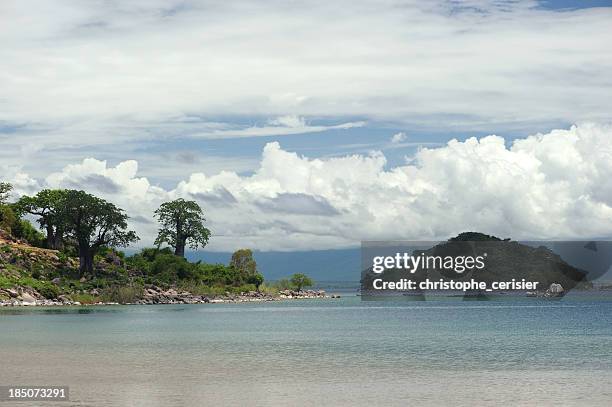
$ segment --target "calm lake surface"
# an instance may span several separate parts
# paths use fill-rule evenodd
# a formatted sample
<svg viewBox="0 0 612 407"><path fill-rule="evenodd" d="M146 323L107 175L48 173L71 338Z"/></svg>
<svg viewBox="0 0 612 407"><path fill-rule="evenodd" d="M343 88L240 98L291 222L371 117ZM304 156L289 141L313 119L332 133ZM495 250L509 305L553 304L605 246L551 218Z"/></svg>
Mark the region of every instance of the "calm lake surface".
<svg viewBox="0 0 612 407"><path fill-rule="evenodd" d="M423 302L363 301L352 295L340 299L300 300L267 303L0 309L0 385L69 385L71 402L44 405L98 406L303 405L379 405L396 406L419 405L543 405L612 406L612 298L591 294L576 294L559 301L519 298L467 302L457 298Z"/></svg>

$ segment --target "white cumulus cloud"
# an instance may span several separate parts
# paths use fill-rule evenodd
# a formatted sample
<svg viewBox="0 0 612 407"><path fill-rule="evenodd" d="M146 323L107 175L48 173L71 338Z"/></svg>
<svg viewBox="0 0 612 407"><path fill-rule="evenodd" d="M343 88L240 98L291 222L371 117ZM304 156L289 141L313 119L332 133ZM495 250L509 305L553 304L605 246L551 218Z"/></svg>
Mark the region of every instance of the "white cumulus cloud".
<svg viewBox="0 0 612 407"><path fill-rule="evenodd" d="M322 159L311 159L283 149L276 142L265 145L259 166L253 174L244 176L231 171L222 171L214 174L196 173L167 190L150 184L146 178L138 177L138 164L134 161L125 161L113 167L91 157L47 176L45 180L35 180L22 173L13 173L9 180L15 183L17 193L32 193L35 188L50 187L83 188L117 203L133 218L132 225L142 236L144 244L152 244L157 226L150 222L153 212L161 202L179 197L197 200L204 208L213 236L210 249L231 250L242 247L270 250L316 249L353 246L366 239L432 239L445 238L463 231L477 231L515 238L566 238L609 237L612 229L612 126L588 123L514 140L509 146L503 138L494 135L462 141L453 140L440 148L421 148L409 164L389 168L383 154L378 152Z"/></svg>
<svg viewBox="0 0 612 407"><path fill-rule="evenodd" d="M407 137L405 133L403 132L399 132L395 134L394 134L391 139L391 143L395 144L400 143L406 140Z"/></svg>

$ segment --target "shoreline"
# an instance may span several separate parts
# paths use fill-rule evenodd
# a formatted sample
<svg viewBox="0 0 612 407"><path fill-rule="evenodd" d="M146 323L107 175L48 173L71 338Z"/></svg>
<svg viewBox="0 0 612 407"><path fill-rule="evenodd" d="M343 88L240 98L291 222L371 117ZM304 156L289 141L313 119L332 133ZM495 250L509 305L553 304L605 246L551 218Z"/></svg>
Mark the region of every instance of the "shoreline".
<svg viewBox="0 0 612 407"><path fill-rule="evenodd" d="M194 304L237 303L281 301L290 300L317 299L325 299L340 298L340 295L329 295L323 290L308 290L302 291L284 290L275 295L258 292L250 292L233 295L210 296L204 295L197 295L187 292L178 292L174 289L170 289L165 291L155 291L151 289L146 289L143 297L136 301L123 303L117 302L102 302L82 303L78 301L73 301L63 295L61 299L37 299L28 294L24 299L23 293L9 300L4 300L0 301L0 307L58 307L91 306L130 305L161 305Z"/></svg>

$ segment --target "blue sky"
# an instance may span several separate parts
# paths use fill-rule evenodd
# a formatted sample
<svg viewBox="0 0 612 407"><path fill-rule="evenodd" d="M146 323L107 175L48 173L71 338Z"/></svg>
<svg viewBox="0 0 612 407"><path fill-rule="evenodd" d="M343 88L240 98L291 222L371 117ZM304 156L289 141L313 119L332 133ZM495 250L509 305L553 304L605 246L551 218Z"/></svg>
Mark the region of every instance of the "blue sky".
<svg viewBox="0 0 612 407"><path fill-rule="evenodd" d="M574 10L579 9L583 9L595 7L612 7L612 1L608 0L548 0L546 1L540 1L541 7L551 9L570 9Z"/></svg>
<svg viewBox="0 0 612 407"><path fill-rule="evenodd" d="M44 187L84 187L126 207L146 245L152 241L156 226L147 221L158 202L178 197L196 198L206 209L217 237L210 249L229 250L242 245L265 250L324 249L355 246L361 238L441 238L468 228L527 237L585 236L606 235L609 203L606 187L597 189L582 180L606 173L607 150L598 144L609 136L612 59L612 4L600 1L355 1L235 2L159 0L122 2L31 1L2 1L0 47L0 167L2 178L15 184L15 195L35 192ZM571 163L579 173L562 190L559 184ZM558 202L586 202L556 207L544 201L551 194L564 197ZM480 188L462 184L467 176L481 181ZM601 161L588 168L583 161L601 156ZM507 197L495 187L506 183ZM454 210L459 223L445 217ZM541 215L543 207L552 207L548 216ZM399 232L394 224L402 223L407 231ZM486 174L495 174L497 181L489 181Z"/></svg>

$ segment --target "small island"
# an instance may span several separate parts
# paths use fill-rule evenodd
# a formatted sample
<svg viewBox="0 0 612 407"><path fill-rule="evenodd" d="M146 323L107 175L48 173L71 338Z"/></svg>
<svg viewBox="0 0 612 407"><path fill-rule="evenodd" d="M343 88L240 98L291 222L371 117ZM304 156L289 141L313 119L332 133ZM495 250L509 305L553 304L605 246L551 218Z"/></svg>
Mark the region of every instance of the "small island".
<svg viewBox="0 0 612 407"><path fill-rule="evenodd" d="M128 215L112 203L83 191L62 189L41 191L34 196L22 196L15 202L7 202L12 185L0 182L0 306L40 305L44 306L106 304L188 304L230 302L273 301L287 299L322 298L328 297L323 290L306 290L314 284L308 276L299 273L273 283L267 283L258 268L251 249L241 249L234 252L228 265L188 261L185 257L186 246L194 250L207 244L211 236L210 230L206 228L202 209L196 202L179 199L163 203L153 214L160 225L155 247L141 249L138 253L128 256L118 249L140 240L135 232L128 229ZM30 221L33 217L39 225L40 231Z"/></svg>

